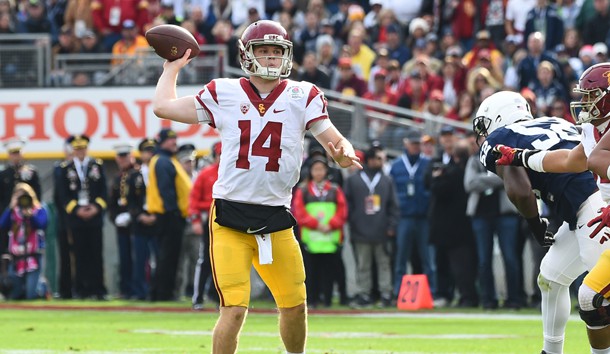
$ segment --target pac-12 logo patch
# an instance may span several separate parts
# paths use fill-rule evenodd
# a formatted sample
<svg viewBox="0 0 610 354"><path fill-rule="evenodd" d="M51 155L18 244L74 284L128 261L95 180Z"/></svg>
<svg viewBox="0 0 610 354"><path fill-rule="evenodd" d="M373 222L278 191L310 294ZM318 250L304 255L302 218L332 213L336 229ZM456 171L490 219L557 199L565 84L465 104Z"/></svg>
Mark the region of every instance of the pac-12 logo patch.
<svg viewBox="0 0 610 354"><path fill-rule="evenodd" d="M241 103L240 108L241 112L244 114L246 114L248 111L250 107L250 104L248 103Z"/></svg>
<svg viewBox="0 0 610 354"><path fill-rule="evenodd" d="M305 94L302 88L298 86L292 86L287 89L287 93L290 98L295 100L303 98Z"/></svg>

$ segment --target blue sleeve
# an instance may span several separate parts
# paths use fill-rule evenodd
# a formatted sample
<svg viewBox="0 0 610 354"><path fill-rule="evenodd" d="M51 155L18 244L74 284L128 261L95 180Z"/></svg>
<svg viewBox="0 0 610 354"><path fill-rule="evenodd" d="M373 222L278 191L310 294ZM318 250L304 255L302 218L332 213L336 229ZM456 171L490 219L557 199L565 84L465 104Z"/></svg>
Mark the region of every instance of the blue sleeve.
<svg viewBox="0 0 610 354"><path fill-rule="evenodd" d="M48 222L48 216L46 210L43 208L39 208L33 215L31 221L32 219L32 224L36 229L41 230L42 230L46 229Z"/></svg>
<svg viewBox="0 0 610 354"><path fill-rule="evenodd" d="M0 217L0 229L10 229L12 223L10 215L11 211L11 209L10 208L6 208Z"/></svg>
<svg viewBox="0 0 610 354"><path fill-rule="evenodd" d="M176 189L175 184L176 170L169 158L159 158L155 166L155 171L157 178L158 189L162 200L163 200L164 210L168 212L171 211L178 210Z"/></svg>

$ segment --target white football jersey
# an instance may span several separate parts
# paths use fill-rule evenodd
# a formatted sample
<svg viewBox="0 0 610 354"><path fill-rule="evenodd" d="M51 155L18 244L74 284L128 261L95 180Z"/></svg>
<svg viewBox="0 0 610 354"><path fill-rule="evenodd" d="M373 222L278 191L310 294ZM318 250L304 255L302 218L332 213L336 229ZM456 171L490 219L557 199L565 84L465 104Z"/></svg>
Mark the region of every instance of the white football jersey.
<svg viewBox="0 0 610 354"><path fill-rule="evenodd" d="M592 151L601 137L601 135L595 126L590 123L583 123L582 126L582 143L584 150L586 156L589 157ZM601 193L602 198L606 203L610 203L610 180L603 179L595 174L596 181L599 189Z"/></svg>
<svg viewBox="0 0 610 354"><path fill-rule="evenodd" d="M200 121L207 122L219 131L222 145L218 179L213 188L213 198L262 205L290 207L292 189L298 180L303 157L304 134L315 121L328 118L326 99L321 91L312 83L284 80L263 100L247 78L227 79L212 80L196 95L195 100Z"/></svg>

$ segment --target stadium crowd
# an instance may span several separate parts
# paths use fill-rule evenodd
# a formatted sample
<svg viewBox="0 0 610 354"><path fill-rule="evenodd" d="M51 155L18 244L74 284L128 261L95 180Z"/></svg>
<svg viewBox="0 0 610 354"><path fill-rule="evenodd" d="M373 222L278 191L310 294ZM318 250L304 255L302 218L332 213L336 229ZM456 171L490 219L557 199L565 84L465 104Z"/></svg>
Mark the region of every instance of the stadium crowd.
<svg viewBox="0 0 610 354"><path fill-rule="evenodd" d="M189 30L200 44L228 44L230 66L238 67L237 40L248 25L262 18L277 20L290 32L295 54L292 79L309 81L320 87L470 124L481 101L500 89L520 92L527 100L535 116L556 116L574 122L567 106L580 73L593 64L607 61L610 42L610 5L608 0L434 0L306 0L218 0L140 0L23 0L0 0L0 33L50 33L54 54L85 53L133 54L148 46L142 35L150 27L163 23L178 24ZM523 288L523 249L527 234L514 208L507 201L500 181L488 176L475 157L478 149L473 134L446 126L426 136L415 130L397 130L372 119L369 124L370 145L362 153L365 171L342 174L315 143L311 143L293 203L306 260L309 303L314 306L331 306L334 284L338 282L341 303L361 307L379 301L382 306L394 305L403 275L410 272L427 274L437 307L450 304L466 307L519 308L537 300L526 299ZM206 280L205 257L194 253L205 240L206 205L193 203L184 204L185 181L154 179L174 187L173 207L149 214L148 160L131 165L131 149L117 148L117 163L121 171L114 183L105 182L109 189L83 203L93 205L91 215L75 216L89 223L107 209L119 233L121 297L167 301L180 296L175 280L181 258L192 260L186 278L194 307L202 306ZM76 255L75 265L63 250L59 296L105 298L106 292L99 280L101 247L97 253ZM175 178L181 168L197 186L198 164L192 164L194 147L184 146L180 152L170 132L162 131L155 141L145 140L138 146L139 153L166 151L170 159L163 164ZM507 298L498 300L491 260L494 233L498 238L507 274ZM347 294L342 250L346 230L357 263L356 293ZM2 191L12 191L17 181L29 183L21 169L36 170L18 157L20 149L7 147L12 158L2 174L16 176L0 180L13 183ZM70 181L56 188L74 192L83 172L69 173L61 169L81 164L70 158L58 166L57 181L61 181L62 171ZM181 242L154 233L162 228L150 227L162 219L174 230L187 227ZM6 85L18 73L15 64L0 56L0 82ZM58 209L76 214L81 196L70 198L56 192ZM403 154L389 160L380 141L396 141ZM29 261L15 268L19 276L39 267L36 257L24 257ZM65 145L70 153L86 147L83 137L75 137ZM3 194L0 206L15 209L18 195ZM94 80L85 74L69 78L72 85L90 85ZM63 216L66 234L75 240L68 215ZM18 228L8 225L3 233L6 244ZM162 200L169 189L157 186ZM331 242L320 240L320 235L332 234ZM103 166L98 167L96 181L103 177ZM539 248L535 257L539 262L545 250ZM75 279L71 279L70 266L76 266ZM151 271L149 250L156 261ZM35 296L25 290L16 297ZM31 239L34 251L43 246ZM170 157L177 153L180 167Z"/></svg>

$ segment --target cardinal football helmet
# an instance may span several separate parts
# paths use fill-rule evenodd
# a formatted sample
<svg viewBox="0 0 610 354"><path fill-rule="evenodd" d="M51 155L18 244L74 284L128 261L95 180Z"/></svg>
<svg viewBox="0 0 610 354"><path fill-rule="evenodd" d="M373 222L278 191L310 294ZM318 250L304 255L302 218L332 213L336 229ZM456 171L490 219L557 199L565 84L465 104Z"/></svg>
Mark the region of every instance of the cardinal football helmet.
<svg viewBox="0 0 610 354"><path fill-rule="evenodd" d="M583 98L579 101L569 103L572 115L578 124L590 122L593 120L610 117L610 97L609 93L610 85L610 63L600 63L592 66L583 72L579 80L578 85L572 90L576 93L581 93Z"/></svg>
<svg viewBox="0 0 610 354"><path fill-rule="evenodd" d="M523 120L533 119L529 105L525 98L518 93L510 91L500 91L486 98L481 104L476 114L476 117L473 122L473 130L478 138L482 137L486 137L498 128Z"/></svg>
<svg viewBox="0 0 610 354"><path fill-rule="evenodd" d="M251 24L246 28L238 42L241 68L250 76L258 76L265 79L272 80L280 77L284 78L289 76L292 68L293 50L293 46L289 38L287 31L277 22L268 20L261 20ZM254 47L260 45L270 45L279 46L284 49L282 57L267 57L267 59L272 58L277 58L281 59L281 63L279 67L262 66L259 61L262 57L257 58L254 54Z"/></svg>

